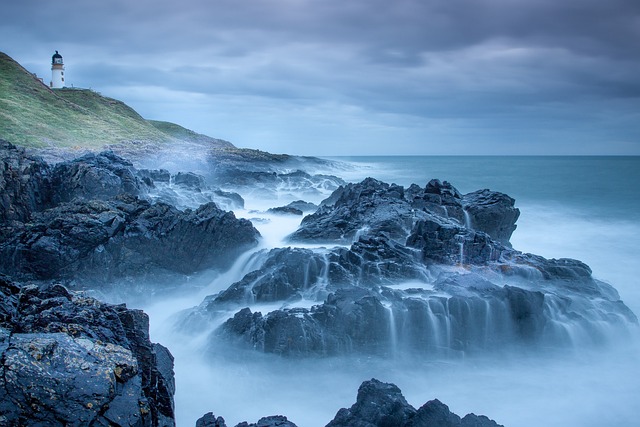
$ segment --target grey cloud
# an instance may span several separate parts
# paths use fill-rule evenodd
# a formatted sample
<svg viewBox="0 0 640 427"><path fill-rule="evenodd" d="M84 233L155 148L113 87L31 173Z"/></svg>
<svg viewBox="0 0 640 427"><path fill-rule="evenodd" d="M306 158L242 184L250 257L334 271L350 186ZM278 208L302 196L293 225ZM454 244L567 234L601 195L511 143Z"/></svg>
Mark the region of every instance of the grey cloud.
<svg viewBox="0 0 640 427"><path fill-rule="evenodd" d="M329 109L321 111L327 122L339 122L337 114L354 116L345 125L369 120L370 128L381 125L421 139L434 121L456 133L461 122L480 130L491 129L492 137L477 135L478 140L491 140L502 126L505 136L517 128L547 127L550 131L573 126L578 134L594 133L592 127L602 126L597 133L605 141L607 133L632 142L639 153L637 112L640 108L640 51L636 48L640 35L640 3L635 0L483 0L324 0L255 0L243 3L236 0L186 0L180 3L139 0L41 2L33 0L6 3L0 20L0 35L11 43L10 52L19 52L26 62L34 64L42 46L65 46L70 57L69 77L79 85L94 87L154 87L179 92L198 94L214 103L224 100L260 99L282 115L293 109L312 109L317 105L335 105L343 107L333 118ZM293 140L302 123L295 130L279 125L280 137ZM344 137L353 137L361 128L345 129ZM610 110L621 117L613 128ZM244 106L247 116L255 113L252 105ZM256 118L256 127L269 125Z"/></svg>

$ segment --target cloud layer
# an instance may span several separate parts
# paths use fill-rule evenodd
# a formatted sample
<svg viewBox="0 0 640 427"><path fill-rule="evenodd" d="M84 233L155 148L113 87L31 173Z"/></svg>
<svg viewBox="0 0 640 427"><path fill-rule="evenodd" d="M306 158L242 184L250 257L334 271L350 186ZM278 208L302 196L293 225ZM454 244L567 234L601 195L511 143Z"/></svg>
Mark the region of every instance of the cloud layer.
<svg viewBox="0 0 640 427"><path fill-rule="evenodd" d="M48 77L49 57L57 48L65 58L68 82L81 87L89 87L128 103L148 118L173 121L202 133L273 152L324 155L390 154L640 154L640 3L634 0L563 0L395 0L254 0L247 2L224 0L186 0L179 3L144 0L103 2L75 0L52 2L28 0L4 4L0 24L1 48L32 71Z"/></svg>

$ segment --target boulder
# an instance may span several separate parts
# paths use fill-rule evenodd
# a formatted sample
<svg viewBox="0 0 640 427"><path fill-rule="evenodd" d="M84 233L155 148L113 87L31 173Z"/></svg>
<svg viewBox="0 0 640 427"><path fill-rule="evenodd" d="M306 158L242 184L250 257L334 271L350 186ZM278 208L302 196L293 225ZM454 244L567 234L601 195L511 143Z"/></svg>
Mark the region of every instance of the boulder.
<svg viewBox="0 0 640 427"><path fill-rule="evenodd" d="M52 185L54 189L53 199L54 205L75 200L106 200L118 195L125 194L137 196L146 193L147 187L143 180L138 177L135 170L130 162L109 151L96 154L90 153L73 160L57 164L53 169Z"/></svg>
<svg viewBox="0 0 640 427"><path fill-rule="evenodd" d="M208 412L196 421L196 427L227 427L224 418L220 417L216 417L212 412Z"/></svg>
<svg viewBox="0 0 640 427"><path fill-rule="evenodd" d="M321 207L314 213L305 217L302 221L300 228L289 236L289 240L293 242L313 241L317 242L350 243L358 239L360 235L373 235L384 233L391 238L404 241L413 224L414 218L414 212L404 198L404 190L401 186L387 184L372 178L368 178L360 183L342 186L335 191L329 198L322 202Z"/></svg>
<svg viewBox="0 0 640 427"><path fill-rule="evenodd" d="M465 211L468 216L467 222L467 226L472 229L484 232L500 243L510 247L509 239L516 228L516 222L520 214L520 210L514 207L515 203L514 199L505 194L484 189L467 194L463 196L462 203Z"/></svg>
<svg viewBox="0 0 640 427"><path fill-rule="evenodd" d="M173 394L175 389L173 375L173 358L167 349L149 341L148 318L142 311L102 303L94 299L70 293L62 285L49 285L41 288L13 283L5 277L0 277L0 348L2 362L0 380L0 413L6 425L49 425L53 426L114 425L144 427L175 426Z"/></svg>
<svg viewBox="0 0 640 427"><path fill-rule="evenodd" d="M343 408L339 410L335 417L326 427L361 427L404 426L415 415L416 411L405 399L400 390L396 385L373 379L362 383L358 390L356 402L349 408Z"/></svg>
<svg viewBox="0 0 640 427"><path fill-rule="evenodd" d="M477 416L473 414L468 414L462 419L455 414L450 412L448 407L436 399L428 402L417 410L407 403L399 388L395 384L385 383L375 379L371 379L362 383L358 391L356 403L349 408L343 408L339 410L335 417L326 427L443 427L502 427L485 416Z"/></svg>

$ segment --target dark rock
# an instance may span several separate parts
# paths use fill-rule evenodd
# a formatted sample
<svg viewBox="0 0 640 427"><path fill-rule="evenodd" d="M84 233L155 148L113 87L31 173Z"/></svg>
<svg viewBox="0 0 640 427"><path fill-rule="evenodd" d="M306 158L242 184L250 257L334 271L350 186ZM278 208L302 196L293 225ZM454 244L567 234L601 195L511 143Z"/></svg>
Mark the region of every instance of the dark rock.
<svg viewBox="0 0 640 427"><path fill-rule="evenodd" d="M504 427L485 416L478 416L474 414L468 414L462 419L457 415L451 412L447 405L435 399L426 403L420 407L414 416L406 425L406 427L429 427L433 426L444 427Z"/></svg>
<svg viewBox="0 0 640 427"><path fill-rule="evenodd" d="M416 222L406 241L407 246L421 250L424 260L444 264L483 264L493 261L497 261L507 249L500 244L492 240L487 234L470 230L449 219L427 214L426 218Z"/></svg>
<svg viewBox="0 0 640 427"><path fill-rule="evenodd" d="M240 281L233 284L226 290L217 295L212 302L211 307L231 302L236 303L269 302L286 300L295 297L301 298L302 293L313 288L318 285L324 285L324 277L329 274L330 260L325 256L307 249L295 248L276 248L269 252L261 268L248 274Z"/></svg>
<svg viewBox="0 0 640 427"><path fill-rule="evenodd" d="M376 378L362 383L358 391L356 403L348 409L344 408L340 409L333 420L326 427L502 427L485 416L467 415L461 420L459 416L450 412L448 407L437 400L430 401L417 410L407 403L399 388L393 384L380 382Z"/></svg>
<svg viewBox="0 0 640 427"><path fill-rule="evenodd" d="M167 170L141 170L136 172L141 178L150 188L147 194L147 198L156 201L161 201L175 206L181 209L189 208L194 209L198 208L200 205L213 202L225 210L231 210L244 207L244 199L237 193L225 191L215 187L211 187L207 184L204 176L189 172L179 172L173 176Z"/></svg>
<svg viewBox="0 0 640 427"><path fill-rule="evenodd" d="M150 181L154 183L170 183L171 175L169 171L165 169L153 169L155 170L147 169L139 169L137 172L139 177L147 182Z"/></svg>
<svg viewBox="0 0 640 427"><path fill-rule="evenodd" d="M196 422L196 427L227 427L224 418L220 417L216 417L211 411L200 418Z"/></svg>
<svg viewBox="0 0 640 427"><path fill-rule="evenodd" d="M220 417L216 417L211 411L200 418L196 422L196 427L227 427L224 418Z"/></svg>
<svg viewBox="0 0 640 427"><path fill-rule="evenodd" d="M239 423L234 427L298 427L294 423L288 420L286 416L277 415L275 416L270 416L261 418L257 423L253 423L249 424L246 422Z"/></svg>
<svg viewBox="0 0 640 427"><path fill-rule="evenodd" d="M27 155L24 149L18 148L6 141L0 139L0 224L10 221L28 221L32 213L42 210L51 205L52 190L51 185L51 168L39 157Z"/></svg>
<svg viewBox="0 0 640 427"><path fill-rule="evenodd" d="M358 390L356 403L348 409L344 408L340 409L334 419L325 427L381 427L404 426L414 415L416 411L412 406L408 404L398 387L393 384L380 382L376 378L362 383Z"/></svg>
<svg viewBox="0 0 640 427"><path fill-rule="evenodd" d="M516 222L520 213L519 209L514 207L515 201L514 199L505 194L484 189L464 195L462 202L465 210L469 217L469 227L486 233L495 240L507 246L510 246L509 240L513 232L516 228Z"/></svg>
<svg viewBox="0 0 640 427"><path fill-rule="evenodd" d="M307 212L314 211L318 209L318 205L314 204L315 203L306 202L302 200L298 200L290 203L286 206L292 208L297 209L303 212Z"/></svg>
<svg viewBox="0 0 640 427"><path fill-rule="evenodd" d="M198 191L200 191L207 186L204 177L200 175L190 172L179 172L173 176L173 181L175 185L179 185L188 188Z"/></svg>
<svg viewBox="0 0 640 427"><path fill-rule="evenodd" d="M54 426L77 425L174 426L173 381L173 368L172 357L166 348L149 341L147 316L141 311L102 303L94 299L72 294L60 285L49 285L41 289L35 286L21 286L0 277L0 348L2 364L0 379L0 412L6 425L50 425Z"/></svg>
<svg viewBox="0 0 640 427"><path fill-rule="evenodd" d="M277 207L268 209L267 212L269 213L278 214L299 215L299 216L303 215L303 212L299 209L287 206L283 206L281 207Z"/></svg>
<svg viewBox="0 0 640 427"><path fill-rule="evenodd" d="M59 163L53 169L52 185L54 189L53 200L55 204L77 200L92 200L97 199L106 200L115 196L125 194L137 196L146 193L147 186L141 179L136 176L136 172L131 163L109 151L98 154L91 153L70 161Z"/></svg>
<svg viewBox="0 0 640 427"><path fill-rule="evenodd" d="M325 200L316 212L304 218L299 229L288 237L292 241L339 242L349 243L357 239L361 233L374 235L384 233L394 239L404 240L412 226L414 213L404 198L404 191L402 187L387 184L371 178L367 178L359 184L349 184L336 190L329 199Z"/></svg>
<svg viewBox="0 0 640 427"><path fill-rule="evenodd" d="M169 205L158 203L154 204L129 196L121 196L111 201L78 201L62 205L35 215L32 222L15 231L12 238L0 243L0 270L8 274L14 274L34 279L52 279L82 276L104 281L126 276L138 276L163 271L187 274L209 268L227 268L241 252L256 244L259 234L247 220L236 219L233 213L220 210L212 202L194 210L180 211Z"/></svg>

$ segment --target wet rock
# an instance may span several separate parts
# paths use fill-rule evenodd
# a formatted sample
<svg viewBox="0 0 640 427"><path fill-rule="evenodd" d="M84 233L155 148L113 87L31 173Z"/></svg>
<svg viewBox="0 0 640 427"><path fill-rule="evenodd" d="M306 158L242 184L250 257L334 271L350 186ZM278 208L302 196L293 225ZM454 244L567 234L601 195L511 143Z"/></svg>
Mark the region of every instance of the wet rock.
<svg viewBox="0 0 640 427"><path fill-rule="evenodd" d="M398 387L390 383L384 383L375 379L371 379L362 383L358 391L356 403L349 408L340 409L333 420L326 427L381 427L385 426L404 427L502 427L488 417L470 414L461 419L455 414L450 412L448 407L437 400L430 401L417 410L408 404Z"/></svg>
<svg viewBox="0 0 640 427"><path fill-rule="evenodd" d="M326 427L345 427L404 426L415 415L416 411L412 406L408 404L398 387L393 384L382 382L374 379L362 383L358 390L356 402L349 408L343 408L339 410L335 417Z"/></svg>
<svg viewBox="0 0 640 427"><path fill-rule="evenodd" d="M457 415L451 412L447 406L438 400L434 399L426 403L421 407L417 411L410 421L406 425L406 427L426 427L430 426L453 427L503 427L494 421L485 416L478 416L474 414L468 414L462 419Z"/></svg>
<svg viewBox="0 0 640 427"><path fill-rule="evenodd" d="M180 211L173 207L162 203L153 204L130 196L120 196L110 201L74 201L34 215L32 222L16 229L11 238L0 244L0 268L2 272L27 278L44 280L61 278L88 277L100 281L108 281L118 277L143 275L161 271L188 274L208 268L227 268L239 254L257 243L258 234L249 221L236 219L233 213L220 210L212 202L194 210Z"/></svg>
<svg viewBox="0 0 640 427"><path fill-rule="evenodd" d="M281 207L277 207L268 209L267 212L269 213L278 214L293 215L297 215L302 216L304 212L299 209L293 207L287 206L283 206Z"/></svg>
<svg viewBox="0 0 640 427"><path fill-rule="evenodd" d="M234 427L298 427L294 423L288 420L286 416L277 415L275 416L270 416L261 418L257 423L253 423L249 424L246 422L239 423Z"/></svg>
<svg viewBox="0 0 640 427"><path fill-rule="evenodd" d="M224 418L220 417L216 417L211 411L200 418L196 422L196 427L227 427Z"/></svg>
<svg viewBox="0 0 640 427"><path fill-rule="evenodd" d="M487 234L470 230L449 219L427 214L426 218L416 222L406 241L407 246L421 250L425 261L443 264L484 264L491 261L497 261L507 249L502 245L490 238Z"/></svg>
<svg viewBox="0 0 640 427"><path fill-rule="evenodd" d="M52 190L51 185L51 167L39 157L26 154L25 150L0 139L0 224L10 221L28 221L32 213L42 210L51 205Z"/></svg>
<svg viewBox="0 0 640 427"><path fill-rule="evenodd" d="M290 203L286 206L292 208L297 209L303 212L309 212L314 211L318 209L318 205L314 204L315 203L306 202L302 200L298 200Z"/></svg>
<svg viewBox="0 0 640 427"><path fill-rule="evenodd" d="M59 163L53 169L52 185L54 189L53 200L55 204L77 200L106 200L115 196L125 194L137 196L143 194L147 191L147 186L137 175L131 163L109 151L97 154L91 153L70 161Z"/></svg>
<svg viewBox="0 0 640 427"><path fill-rule="evenodd" d="M514 207L515 201L514 199L505 194L484 189L464 195L462 202L465 210L468 215L470 224L467 224L470 228L484 232L500 243L510 247L509 239L516 228L516 222L520 214L520 210Z"/></svg>
<svg viewBox="0 0 640 427"><path fill-rule="evenodd" d="M200 175L196 174L192 172L179 172L173 176L173 181L175 185L179 185L188 188L198 191L200 191L207 186L204 177Z"/></svg>
<svg viewBox="0 0 640 427"><path fill-rule="evenodd" d="M413 212L404 198L404 191L402 187L381 182L372 178L368 178L360 183L343 186L336 190L321 206L315 213L307 216L303 219L300 228L288 237L293 242L308 241L350 243L357 239L358 235L369 234L373 235L384 233L394 239L404 240L413 224Z"/></svg>
<svg viewBox="0 0 640 427"><path fill-rule="evenodd" d="M72 294L60 285L51 285L41 288L13 283L6 278L0 277L0 349L2 362L0 380L0 412L6 425L85 425L174 426L173 379L173 361L168 349L149 341L147 316L141 311L102 303L94 299Z"/></svg>
<svg viewBox="0 0 640 427"><path fill-rule="evenodd" d="M195 209L206 203L213 202L224 210L240 209L244 207L244 200L239 194L222 190L218 188L207 185L205 177L191 172L179 172L173 176L167 170L152 170L144 169L136 173L147 183L150 189L146 197L153 201L161 201L175 206L181 209Z"/></svg>

